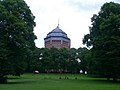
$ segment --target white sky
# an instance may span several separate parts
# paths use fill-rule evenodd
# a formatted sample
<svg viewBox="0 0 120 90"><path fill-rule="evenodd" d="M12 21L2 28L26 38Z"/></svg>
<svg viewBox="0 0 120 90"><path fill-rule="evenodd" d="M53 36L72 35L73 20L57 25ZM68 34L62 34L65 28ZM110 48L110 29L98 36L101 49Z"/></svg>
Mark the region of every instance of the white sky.
<svg viewBox="0 0 120 90"><path fill-rule="evenodd" d="M66 32L68 36L71 40L71 48L76 48L83 47L82 40L85 34L89 33L89 27L91 24L91 20L90 18L94 15L92 14L97 14L100 10L101 6L106 2L110 2L111 1L115 2L120 3L120 0L25 0L28 6L30 6L30 8L34 16L36 17L35 21L36 23L36 27L34 28L34 32L37 37L37 40L35 40L36 46L40 48L44 47L44 39L50 31L57 27L58 23L58 18L59 20L60 28L65 32Z"/></svg>

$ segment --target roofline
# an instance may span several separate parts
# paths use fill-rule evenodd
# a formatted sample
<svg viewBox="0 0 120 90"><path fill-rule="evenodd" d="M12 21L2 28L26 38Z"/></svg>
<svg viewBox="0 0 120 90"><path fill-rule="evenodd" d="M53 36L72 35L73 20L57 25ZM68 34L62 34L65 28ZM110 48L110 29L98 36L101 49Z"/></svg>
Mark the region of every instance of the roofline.
<svg viewBox="0 0 120 90"><path fill-rule="evenodd" d="M48 35L52 33L62 33L66 35L67 35L65 32L60 29L62 31L60 32L54 32L55 29L52 30L52 31L47 34Z"/></svg>
<svg viewBox="0 0 120 90"><path fill-rule="evenodd" d="M44 40L48 39L52 37L58 37L56 38L60 37L70 40L70 38L61 36L50 36L45 38L44 39Z"/></svg>

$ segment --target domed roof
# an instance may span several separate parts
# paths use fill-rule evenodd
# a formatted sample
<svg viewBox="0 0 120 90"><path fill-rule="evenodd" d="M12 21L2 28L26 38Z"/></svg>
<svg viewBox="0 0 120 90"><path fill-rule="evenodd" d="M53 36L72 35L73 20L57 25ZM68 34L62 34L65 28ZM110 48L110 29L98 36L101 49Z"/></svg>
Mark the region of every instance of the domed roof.
<svg viewBox="0 0 120 90"><path fill-rule="evenodd" d="M57 27L50 32L48 33L46 38L53 37L59 37L68 38L66 33L62 31L59 27L58 25Z"/></svg>

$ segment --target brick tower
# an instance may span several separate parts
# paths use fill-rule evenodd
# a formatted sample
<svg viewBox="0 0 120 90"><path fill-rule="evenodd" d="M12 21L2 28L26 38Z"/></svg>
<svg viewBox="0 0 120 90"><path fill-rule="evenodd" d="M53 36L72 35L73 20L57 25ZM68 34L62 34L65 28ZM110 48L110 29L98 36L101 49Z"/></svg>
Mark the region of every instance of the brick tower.
<svg viewBox="0 0 120 90"><path fill-rule="evenodd" d="M59 23L58 26L50 32L47 34L46 38L44 38L45 49L46 48L52 48L52 47L60 49L58 48L68 48L69 50L70 46L70 39L68 38L66 33L62 31L59 27Z"/></svg>

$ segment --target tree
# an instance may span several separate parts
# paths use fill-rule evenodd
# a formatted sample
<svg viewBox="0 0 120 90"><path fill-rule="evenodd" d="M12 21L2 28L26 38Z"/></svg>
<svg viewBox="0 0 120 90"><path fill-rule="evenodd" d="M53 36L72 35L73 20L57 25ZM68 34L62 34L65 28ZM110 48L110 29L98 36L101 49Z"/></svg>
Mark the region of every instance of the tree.
<svg viewBox="0 0 120 90"><path fill-rule="evenodd" d="M58 68L60 71L60 73L65 72L65 73L69 72L68 69L69 71L69 66L70 62L69 64L70 60L69 57L70 59L70 54L68 49L64 48L60 48L62 49L59 49L59 54L60 52L59 59L58 63L59 62L58 64ZM56 63L57 63L57 62L56 61Z"/></svg>
<svg viewBox="0 0 120 90"><path fill-rule="evenodd" d="M39 70L42 72L49 72L51 61L51 56L50 49L46 48L42 48L41 50L41 54L43 55L40 56L41 60L42 66ZM42 58L41 59L41 57L42 57Z"/></svg>
<svg viewBox="0 0 120 90"><path fill-rule="evenodd" d="M90 34L85 35L83 41L83 43L87 45L88 47L91 46L91 57L92 57L89 63L90 63L89 72L91 75L95 75L108 78L113 78L115 81L118 78L120 78L120 59L120 4L112 2L108 3L105 3L101 8L100 13L99 11L98 15L93 15L93 17L91 19L92 23L92 27L90 27Z"/></svg>
<svg viewBox="0 0 120 90"><path fill-rule="evenodd" d="M34 17L26 3L22 0L0 0L0 58L0 80L1 78L0 82L2 82L6 81L6 80L5 76L9 74L15 75L19 75L18 76L24 72L26 65L26 60L29 54L29 51L33 50L35 48L35 44L34 41L36 38L36 37L33 32L33 28L35 27Z"/></svg>
<svg viewBox="0 0 120 90"><path fill-rule="evenodd" d="M78 61L77 60L77 50L75 48L71 48L69 51L70 54L69 57L68 69L70 73L78 73L80 69L78 68L80 68L79 65Z"/></svg>
<svg viewBox="0 0 120 90"><path fill-rule="evenodd" d="M79 48L77 49L78 55L77 56L80 60L80 69L83 71L84 75L86 70L87 72L87 68L88 56L87 58L88 53L88 49L84 47L83 48Z"/></svg>
<svg viewBox="0 0 120 90"><path fill-rule="evenodd" d="M29 51L29 54L26 61L27 61L27 65L26 72L31 73L32 71L32 73L36 71L37 70L38 72L40 67L41 69L41 57L40 59L41 55L41 49L36 47L34 51Z"/></svg>

